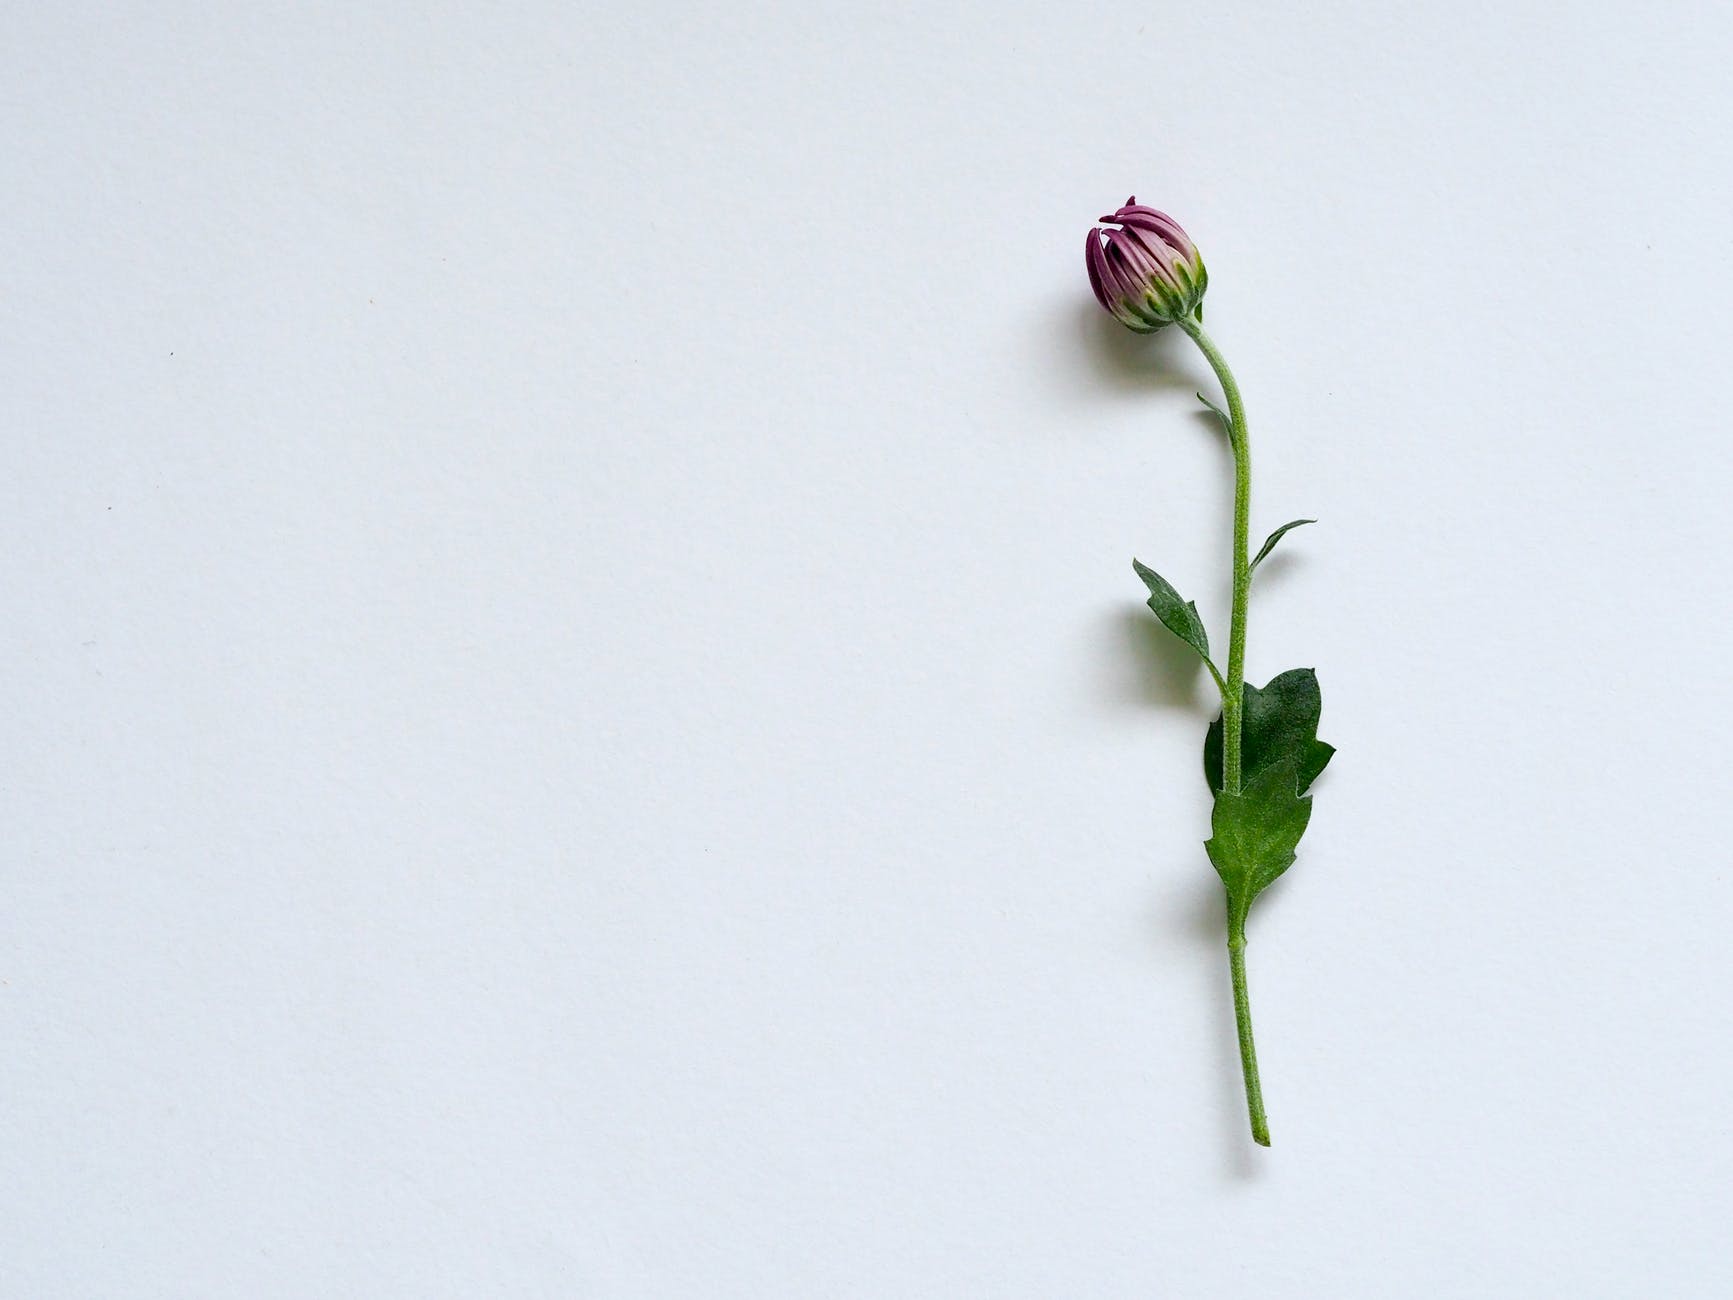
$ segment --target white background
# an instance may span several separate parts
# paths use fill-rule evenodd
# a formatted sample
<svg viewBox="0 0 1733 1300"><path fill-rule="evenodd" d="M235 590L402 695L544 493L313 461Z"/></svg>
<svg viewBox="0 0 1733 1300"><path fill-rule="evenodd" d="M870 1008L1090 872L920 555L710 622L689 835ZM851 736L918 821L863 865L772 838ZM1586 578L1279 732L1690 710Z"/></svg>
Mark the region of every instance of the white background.
<svg viewBox="0 0 1733 1300"><path fill-rule="evenodd" d="M1732 16L1724 4L675 4L13 4L0 74L5 120L0 369L5 401L0 768L0 1293L10 1297L571 1297L575 1298L1724 1297L1730 1293L1728 743L1728 307L1733 298ZM1134 191L1190 228L1213 272L1207 318L1245 385L1256 456L1255 530L1315 515L1259 576L1249 671L1316 665L1336 746L1299 864L1253 913L1250 965L1275 1148L1246 1139L1199 751L1206 687L1142 606L1135 552L1225 625L1228 460L1190 394L1208 375L1183 338L1135 339L1095 308L1081 266L1084 229Z"/></svg>

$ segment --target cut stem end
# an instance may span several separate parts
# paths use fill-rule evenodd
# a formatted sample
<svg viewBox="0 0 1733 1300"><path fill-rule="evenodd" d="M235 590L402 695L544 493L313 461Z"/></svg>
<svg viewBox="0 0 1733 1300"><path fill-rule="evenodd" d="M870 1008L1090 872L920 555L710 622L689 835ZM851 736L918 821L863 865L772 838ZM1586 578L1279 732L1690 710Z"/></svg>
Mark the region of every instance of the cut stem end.
<svg viewBox="0 0 1733 1300"><path fill-rule="evenodd" d="M1251 1131L1254 1142L1267 1148L1271 1145L1267 1118L1263 1100L1249 1005L1244 953L1245 943L1243 929L1236 927L1230 932L1229 949L1237 1034Z"/></svg>

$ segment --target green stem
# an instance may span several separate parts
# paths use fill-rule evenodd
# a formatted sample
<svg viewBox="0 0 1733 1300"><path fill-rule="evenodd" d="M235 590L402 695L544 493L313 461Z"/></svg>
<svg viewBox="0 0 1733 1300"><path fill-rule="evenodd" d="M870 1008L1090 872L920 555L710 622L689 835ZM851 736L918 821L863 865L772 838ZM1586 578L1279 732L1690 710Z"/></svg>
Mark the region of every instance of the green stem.
<svg viewBox="0 0 1733 1300"><path fill-rule="evenodd" d="M1225 681L1221 684L1223 735L1223 791L1238 794L1242 785L1242 712L1246 631L1251 575L1249 561L1250 459L1246 420L1239 388L1225 359L1199 322L1188 317L1179 322L1210 364L1223 389L1229 417L1229 434L1235 461L1235 481L1230 638ZM1237 1032L1250 1123L1254 1142L1267 1147L1270 1143L1252 1028L1246 978L1244 913L1229 899L1228 940Z"/></svg>
<svg viewBox="0 0 1733 1300"><path fill-rule="evenodd" d="M1271 1144L1262 1094L1250 1013L1244 954L1246 944L1243 919L1230 919L1229 950L1237 1033L1251 1130L1255 1143L1267 1147Z"/></svg>
<svg viewBox="0 0 1733 1300"><path fill-rule="evenodd" d="M1223 693L1223 789L1229 793L1238 793L1241 787L1241 720L1247 616L1251 576L1248 559L1251 467L1245 414L1239 389L1225 358L1199 323L1188 317L1178 322L1199 348L1217 376L1227 402L1230 439L1235 460L1235 480L1231 615L1228 658Z"/></svg>

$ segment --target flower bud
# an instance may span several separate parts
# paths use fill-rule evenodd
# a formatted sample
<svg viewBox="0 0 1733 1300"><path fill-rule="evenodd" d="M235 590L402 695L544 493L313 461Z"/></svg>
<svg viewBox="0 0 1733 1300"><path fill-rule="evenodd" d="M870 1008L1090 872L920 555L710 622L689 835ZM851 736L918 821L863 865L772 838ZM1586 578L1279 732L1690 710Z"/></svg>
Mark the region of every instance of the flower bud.
<svg viewBox="0 0 1733 1300"><path fill-rule="evenodd" d="M1162 212L1136 203L1134 196L1119 210L1098 220L1110 226L1092 228L1086 238L1086 263L1092 288L1101 306L1131 330L1151 334L1163 326L1202 311L1200 306L1207 284L1207 274L1199 252L1179 224Z"/></svg>

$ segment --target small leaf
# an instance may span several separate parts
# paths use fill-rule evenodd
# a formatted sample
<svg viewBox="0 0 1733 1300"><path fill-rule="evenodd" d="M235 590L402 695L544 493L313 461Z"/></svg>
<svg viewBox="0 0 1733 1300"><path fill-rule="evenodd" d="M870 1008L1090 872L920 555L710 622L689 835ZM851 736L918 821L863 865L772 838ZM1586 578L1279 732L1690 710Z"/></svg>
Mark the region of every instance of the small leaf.
<svg viewBox="0 0 1733 1300"><path fill-rule="evenodd" d="M1315 737L1321 714L1321 693L1313 669L1294 669L1280 674L1260 689L1247 682L1242 691L1242 718L1241 787L1249 785L1267 768L1290 758L1294 761L1298 793L1303 794L1327 765L1335 749ZM1221 794L1223 780L1223 723L1219 714L1206 733L1204 760L1206 779L1213 793Z"/></svg>
<svg viewBox="0 0 1733 1300"><path fill-rule="evenodd" d="M1297 767L1291 756L1268 766L1238 794L1218 794L1212 816L1212 836L1204 846L1228 893L1230 916L1242 923L1253 899L1294 863L1296 848L1309 822L1313 800L1299 793Z"/></svg>
<svg viewBox="0 0 1733 1300"><path fill-rule="evenodd" d="M1217 416L1223 427L1224 431L1231 437L1232 431L1231 417L1225 411L1200 392L1196 392L1196 397L1201 403Z"/></svg>
<svg viewBox="0 0 1733 1300"><path fill-rule="evenodd" d="M1183 601L1175 589L1156 572L1134 559L1134 570L1149 589L1148 605L1167 629L1195 650L1206 663L1210 663L1206 629L1194 603Z"/></svg>
<svg viewBox="0 0 1733 1300"><path fill-rule="evenodd" d="M1289 531L1300 526L1317 522L1313 519L1297 519L1280 526L1269 535L1248 568L1254 571L1262 560L1267 557L1280 539Z"/></svg>

